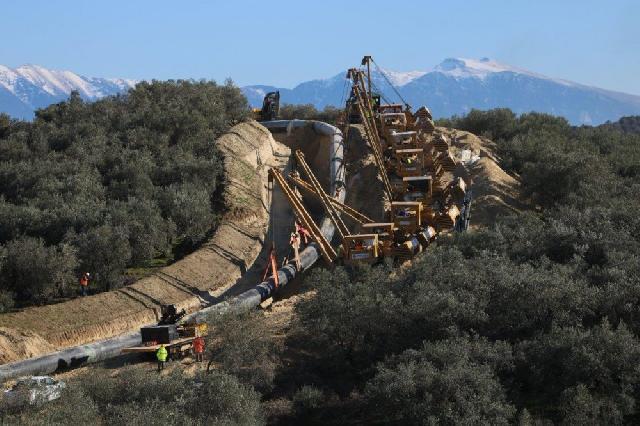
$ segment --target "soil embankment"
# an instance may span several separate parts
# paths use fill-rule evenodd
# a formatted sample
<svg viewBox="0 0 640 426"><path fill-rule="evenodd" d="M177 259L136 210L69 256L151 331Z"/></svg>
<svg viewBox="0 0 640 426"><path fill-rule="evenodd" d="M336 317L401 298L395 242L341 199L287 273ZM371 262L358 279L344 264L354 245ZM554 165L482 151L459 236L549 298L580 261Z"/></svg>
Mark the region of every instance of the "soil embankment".
<svg viewBox="0 0 640 426"><path fill-rule="evenodd" d="M520 198L520 182L501 168L496 153L495 143L488 139L479 137L469 132L455 129L438 127L435 132L445 135L451 143L450 152L459 164L455 174L463 177L472 190L473 198L471 213L471 228L488 226L495 222L495 218L520 212L525 207Z"/></svg>

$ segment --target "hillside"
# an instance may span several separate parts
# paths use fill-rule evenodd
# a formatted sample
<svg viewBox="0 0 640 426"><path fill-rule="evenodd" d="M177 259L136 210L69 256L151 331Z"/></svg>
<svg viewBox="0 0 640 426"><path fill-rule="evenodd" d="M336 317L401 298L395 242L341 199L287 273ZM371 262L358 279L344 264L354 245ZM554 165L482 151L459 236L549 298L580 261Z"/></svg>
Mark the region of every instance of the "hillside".
<svg viewBox="0 0 640 426"><path fill-rule="evenodd" d="M428 105L436 118L464 115L472 109L508 108L519 114L533 111L565 117L573 124L599 124L609 120L618 120L621 116L640 114L640 97L583 85L573 82L549 77L484 58L479 60L450 58L445 60L431 70L406 72L385 71L392 83L399 87L400 94L413 106ZM294 104L311 104L321 109L328 105L339 106L344 104L346 73L342 72L329 78L304 82L291 89L268 86L247 86L242 89L252 106L260 106L265 92L280 89L282 102ZM388 100L397 101L397 97L381 75L374 71L373 80L375 85Z"/></svg>

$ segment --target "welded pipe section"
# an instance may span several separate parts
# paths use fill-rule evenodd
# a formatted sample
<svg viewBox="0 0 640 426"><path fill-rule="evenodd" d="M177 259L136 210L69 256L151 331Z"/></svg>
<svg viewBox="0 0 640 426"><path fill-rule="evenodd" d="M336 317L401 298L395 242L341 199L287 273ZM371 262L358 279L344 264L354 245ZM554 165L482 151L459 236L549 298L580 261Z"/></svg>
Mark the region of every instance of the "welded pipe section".
<svg viewBox="0 0 640 426"><path fill-rule="evenodd" d="M123 348L141 344L140 330L92 343L69 348L42 356L0 365L0 382L26 375L49 374L97 362L120 355ZM346 191L344 187L345 177L345 169L343 165L343 140L341 131L333 126L322 122L302 120L281 120L261 123L273 133L283 131L290 134L300 129L311 128L316 134L328 137L329 163L330 189L331 193L335 192L337 185L342 186L338 196L338 200L344 202ZM186 320L204 320L209 314L248 310L257 306L262 301L274 294L277 290L274 279L271 277L253 288L227 301L210 306L188 316ZM321 256L316 243L311 243L300 252L301 272L312 266ZM285 287L299 272L294 263L290 262L278 270L279 287ZM320 225L321 233L331 242L335 230L334 224L325 216ZM309 139L306 143L313 143Z"/></svg>

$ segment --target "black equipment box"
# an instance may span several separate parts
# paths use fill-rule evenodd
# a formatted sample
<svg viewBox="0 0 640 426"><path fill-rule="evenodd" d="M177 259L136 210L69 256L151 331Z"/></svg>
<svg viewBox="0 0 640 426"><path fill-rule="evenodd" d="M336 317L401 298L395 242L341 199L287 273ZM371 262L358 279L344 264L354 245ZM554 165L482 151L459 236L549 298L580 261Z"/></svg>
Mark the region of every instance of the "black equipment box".
<svg viewBox="0 0 640 426"><path fill-rule="evenodd" d="M158 344L167 344L174 340L178 338L177 326L174 324L169 325L164 325L144 327L141 328L141 335L143 343L155 342Z"/></svg>

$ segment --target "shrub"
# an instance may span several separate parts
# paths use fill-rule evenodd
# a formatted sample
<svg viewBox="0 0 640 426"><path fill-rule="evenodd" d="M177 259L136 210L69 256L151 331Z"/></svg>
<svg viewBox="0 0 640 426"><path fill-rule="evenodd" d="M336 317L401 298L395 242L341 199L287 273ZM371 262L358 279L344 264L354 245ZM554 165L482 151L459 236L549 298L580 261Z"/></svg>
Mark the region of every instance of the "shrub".
<svg viewBox="0 0 640 426"><path fill-rule="evenodd" d="M77 261L74 249L66 244L46 247L42 239L30 237L20 237L6 244L5 254L0 277L1 288L15 293L18 300L29 300L44 301L52 297L68 294L71 289L75 288L76 280L74 271L77 266Z"/></svg>
<svg viewBox="0 0 640 426"><path fill-rule="evenodd" d="M209 360L208 371L212 371L212 367L217 367L230 374L237 376L242 382L253 386L262 391L270 390L274 380L278 348L274 342L272 336L265 332L261 313L251 312L244 313L231 313L220 316L214 314L207 320L215 338L210 338L207 344L207 353Z"/></svg>
<svg viewBox="0 0 640 426"><path fill-rule="evenodd" d="M326 402L323 391L313 386L305 385L294 393L292 400L297 422L308 424L322 424L321 419L324 410L323 409Z"/></svg>
<svg viewBox="0 0 640 426"><path fill-rule="evenodd" d="M102 225L87 232L70 237L70 241L78 247L78 256L80 260L80 266L82 271L90 272L94 276L93 287L103 290L109 290L120 286L122 274L131 256L131 249L128 242L128 236L124 228L120 227L115 228L109 225Z"/></svg>
<svg viewBox="0 0 640 426"><path fill-rule="evenodd" d="M180 424L184 425L207 424L230 424L259 425L264 423L258 394L249 387L242 384L234 377L221 372L202 373L190 378L179 368L166 375L161 375L138 368L126 368L114 376L105 370L97 370L69 383L69 386L80 388L90 402L98 408L101 422L115 425ZM60 405L67 403L61 399ZM52 406L52 411L56 410L56 406Z"/></svg>
<svg viewBox="0 0 640 426"><path fill-rule="evenodd" d="M460 338L432 344L427 343L419 350L410 350L390 359L378 366L376 374L366 385L366 394L369 400L370 409L381 422L401 424L509 424L515 413L515 409L507 400L505 391L497 377L496 370L509 366L510 348L503 344L491 344L485 341Z"/></svg>

